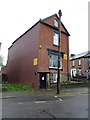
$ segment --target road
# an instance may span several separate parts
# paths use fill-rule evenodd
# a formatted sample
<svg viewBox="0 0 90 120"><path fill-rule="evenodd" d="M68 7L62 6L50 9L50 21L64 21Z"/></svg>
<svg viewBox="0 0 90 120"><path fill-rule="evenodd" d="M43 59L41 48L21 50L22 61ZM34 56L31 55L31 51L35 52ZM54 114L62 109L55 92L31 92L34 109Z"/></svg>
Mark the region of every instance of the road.
<svg viewBox="0 0 90 120"><path fill-rule="evenodd" d="M81 94L83 95L66 96L56 97L55 99L43 100L45 99L41 100L40 99L34 100L35 99L31 100L28 96L27 98L23 97L24 98L7 98L2 100L2 114L3 118L88 118L88 94Z"/></svg>

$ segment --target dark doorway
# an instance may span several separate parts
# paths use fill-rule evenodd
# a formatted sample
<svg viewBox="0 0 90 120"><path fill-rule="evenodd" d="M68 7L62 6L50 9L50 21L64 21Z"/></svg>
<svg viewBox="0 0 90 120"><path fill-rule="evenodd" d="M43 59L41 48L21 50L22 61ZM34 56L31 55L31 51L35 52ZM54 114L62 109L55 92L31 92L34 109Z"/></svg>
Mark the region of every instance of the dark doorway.
<svg viewBox="0 0 90 120"><path fill-rule="evenodd" d="M47 86L46 81L46 73L40 73L40 88L42 89L46 89Z"/></svg>

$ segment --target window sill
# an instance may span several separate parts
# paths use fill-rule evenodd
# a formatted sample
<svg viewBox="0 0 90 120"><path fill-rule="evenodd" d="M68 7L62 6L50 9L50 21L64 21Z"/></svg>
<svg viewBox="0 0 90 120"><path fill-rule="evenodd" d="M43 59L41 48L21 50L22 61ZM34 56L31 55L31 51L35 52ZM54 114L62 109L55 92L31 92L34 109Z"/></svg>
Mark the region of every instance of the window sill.
<svg viewBox="0 0 90 120"><path fill-rule="evenodd" d="M51 69L58 70L58 68L54 67L49 67L49 69ZM63 70L63 68L59 68L60 71L61 70Z"/></svg>
<svg viewBox="0 0 90 120"><path fill-rule="evenodd" d="M78 65L78 66L82 66L80 65L82 64Z"/></svg>
<svg viewBox="0 0 90 120"><path fill-rule="evenodd" d="M54 46L58 47L59 46L53 43L53 47Z"/></svg>

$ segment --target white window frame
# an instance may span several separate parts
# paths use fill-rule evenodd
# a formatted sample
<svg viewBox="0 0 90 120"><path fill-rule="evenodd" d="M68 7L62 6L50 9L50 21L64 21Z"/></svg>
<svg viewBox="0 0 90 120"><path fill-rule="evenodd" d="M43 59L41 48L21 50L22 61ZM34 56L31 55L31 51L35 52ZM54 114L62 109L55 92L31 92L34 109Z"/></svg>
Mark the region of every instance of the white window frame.
<svg viewBox="0 0 90 120"><path fill-rule="evenodd" d="M54 32L53 41L53 45L59 46L58 45L59 36L58 33Z"/></svg>
<svg viewBox="0 0 90 120"><path fill-rule="evenodd" d="M57 83L57 79L58 75L57 73L53 73L53 83Z"/></svg>
<svg viewBox="0 0 90 120"><path fill-rule="evenodd" d="M57 55L50 54L50 56L51 56L49 61L49 68L58 69L58 56ZM60 57L60 68L59 69L62 69L62 57ZM57 64L56 66L54 65L55 61ZM56 62L54 58L55 58L56 55ZM51 57L53 57L51 58Z"/></svg>
<svg viewBox="0 0 90 120"><path fill-rule="evenodd" d="M81 59L78 59L78 65L81 65Z"/></svg>
<svg viewBox="0 0 90 120"><path fill-rule="evenodd" d="M75 77L77 73L76 68L72 68L74 69L71 69L71 77Z"/></svg>
<svg viewBox="0 0 90 120"><path fill-rule="evenodd" d="M82 70L80 69L78 69L78 75L81 76L81 74Z"/></svg>
<svg viewBox="0 0 90 120"><path fill-rule="evenodd" d="M75 66L75 61L73 59L72 64L72 66Z"/></svg>
<svg viewBox="0 0 90 120"><path fill-rule="evenodd" d="M57 27L58 27L58 22L55 18L54 20L54 26Z"/></svg>

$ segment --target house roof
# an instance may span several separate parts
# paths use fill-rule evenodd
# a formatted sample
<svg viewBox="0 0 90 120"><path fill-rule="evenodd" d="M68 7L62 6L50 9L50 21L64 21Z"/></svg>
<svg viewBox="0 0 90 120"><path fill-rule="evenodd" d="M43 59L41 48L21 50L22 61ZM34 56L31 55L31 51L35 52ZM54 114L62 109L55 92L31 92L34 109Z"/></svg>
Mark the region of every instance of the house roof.
<svg viewBox="0 0 90 120"><path fill-rule="evenodd" d="M47 17L44 19L41 20L44 21L51 18L55 16L58 20L59 19L58 15L56 13L52 15L48 17ZM70 36L69 32L68 31L62 22L61 20L61 23L63 27L69 36ZM61 30L61 32L62 32L62 31Z"/></svg>
<svg viewBox="0 0 90 120"><path fill-rule="evenodd" d="M55 16L58 18L58 17L56 13L43 19L41 20L44 21L51 18Z"/></svg>
<svg viewBox="0 0 90 120"><path fill-rule="evenodd" d="M56 15L58 14L54 14L44 19L41 19L30 28L24 33L14 41L10 47L7 49L9 50L17 40L18 40L28 32L33 28L39 23L43 24L53 29L57 30L59 29L55 27L48 24L44 22L46 19L49 19L55 16L58 18L60 18ZM68 36L70 36L69 32L67 30L62 22L61 23L62 25L66 31ZM62 33L64 32L62 31L61 31Z"/></svg>
<svg viewBox="0 0 90 120"><path fill-rule="evenodd" d="M75 56L70 57L70 60L76 60L74 59L84 58L90 56L90 51L87 51L79 54L73 55Z"/></svg>
<svg viewBox="0 0 90 120"><path fill-rule="evenodd" d="M86 56L85 55L86 58L90 57L90 50Z"/></svg>

